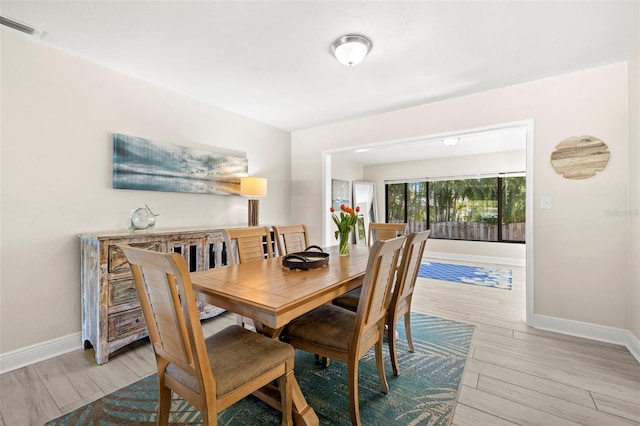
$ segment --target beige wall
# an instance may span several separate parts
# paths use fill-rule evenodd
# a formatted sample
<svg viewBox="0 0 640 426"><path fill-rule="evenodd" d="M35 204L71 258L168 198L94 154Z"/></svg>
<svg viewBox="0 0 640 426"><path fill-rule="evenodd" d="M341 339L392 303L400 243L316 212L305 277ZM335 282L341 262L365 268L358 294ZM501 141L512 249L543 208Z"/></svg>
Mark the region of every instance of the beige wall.
<svg viewBox="0 0 640 426"><path fill-rule="evenodd" d="M630 243L629 250L630 267L629 284L629 317L630 329L637 339L640 339L640 262L637 261L640 257L640 49L629 64L629 115L630 119L629 126L629 214L629 239Z"/></svg>
<svg viewBox="0 0 640 426"><path fill-rule="evenodd" d="M289 221L290 185L290 134L69 55L12 32L1 30L1 96L2 108L1 151L1 245L0 354L78 332L81 328L80 308L79 233L125 229L131 209L148 203L159 212L157 227L246 225L247 200L241 197L112 189L112 131L183 145L206 145L245 152L249 160L249 174L268 177L269 196L261 201L261 223L285 223Z"/></svg>
<svg viewBox="0 0 640 426"><path fill-rule="evenodd" d="M628 282L628 220L614 213L627 208L629 169L627 62L592 69L448 100L295 132L292 136L292 165L293 199L296 205L305 205L305 210L292 211L292 222L303 221L310 224L321 223L327 217L322 205L323 173L318 161L323 151L395 140L447 133L533 119L535 131L533 169L534 183L534 238L535 314L618 328L629 329ZM608 167L591 179L569 180L555 173L549 159L557 144L566 137L592 134L607 143L612 153ZM540 195L549 195L553 202L552 210L540 210ZM322 236L322 229L311 228L312 237Z"/></svg>

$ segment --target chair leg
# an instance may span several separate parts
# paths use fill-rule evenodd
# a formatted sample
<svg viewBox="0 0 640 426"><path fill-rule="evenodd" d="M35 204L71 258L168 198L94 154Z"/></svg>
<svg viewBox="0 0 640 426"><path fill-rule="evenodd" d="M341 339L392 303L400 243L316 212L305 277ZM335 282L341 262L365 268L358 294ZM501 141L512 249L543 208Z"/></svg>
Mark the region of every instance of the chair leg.
<svg viewBox="0 0 640 426"><path fill-rule="evenodd" d="M399 365L397 356L396 331L396 325L395 318L392 318L389 324L387 324L387 338L389 347L389 351L393 372L394 376L399 376Z"/></svg>
<svg viewBox="0 0 640 426"><path fill-rule="evenodd" d="M409 311L405 313L404 317L405 331L409 349L409 352L413 353L414 351L414 347L411 334L410 313L410 311Z"/></svg>
<svg viewBox="0 0 640 426"><path fill-rule="evenodd" d="M328 367L330 363L330 359L326 357L315 354L315 359L317 364L321 365L323 368L327 368Z"/></svg>
<svg viewBox="0 0 640 426"><path fill-rule="evenodd" d="M203 419L202 425L211 426L217 426L218 422L217 421L218 417L216 401L216 397L210 393L207 393L207 395L203 395L204 397L202 404L201 412Z"/></svg>
<svg viewBox="0 0 640 426"><path fill-rule="evenodd" d="M212 413L206 410L202 411L203 421L202 425L211 426L217 426L217 413Z"/></svg>
<svg viewBox="0 0 640 426"><path fill-rule="evenodd" d="M280 390L281 395L282 417L282 426L293 426L292 413L292 383L291 379L293 374L293 370L288 368L285 374L278 378L278 386Z"/></svg>
<svg viewBox="0 0 640 426"><path fill-rule="evenodd" d="M375 349L376 365L381 386L381 391L386 394L388 391L388 386L384 370L383 347L383 343L382 334L381 332L379 341L375 345Z"/></svg>
<svg viewBox="0 0 640 426"><path fill-rule="evenodd" d="M353 426L361 426L359 410L358 380L358 367L359 361L355 359L355 362L348 362L348 378L349 400L350 411L352 423Z"/></svg>
<svg viewBox="0 0 640 426"><path fill-rule="evenodd" d="M170 389L163 385L159 385L159 396L158 419L158 425L165 426L169 424L169 419L171 399L171 389Z"/></svg>

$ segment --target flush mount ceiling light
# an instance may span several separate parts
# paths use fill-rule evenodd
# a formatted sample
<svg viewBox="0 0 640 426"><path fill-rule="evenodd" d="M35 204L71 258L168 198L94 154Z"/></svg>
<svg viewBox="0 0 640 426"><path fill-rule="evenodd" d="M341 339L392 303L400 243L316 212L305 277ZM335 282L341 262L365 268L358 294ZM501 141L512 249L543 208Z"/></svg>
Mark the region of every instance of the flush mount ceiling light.
<svg viewBox="0 0 640 426"><path fill-rule="evenodd" d="M447 146L452 146L456 145L459 141L459 138L449 138L448 139L444 139L443 138L442 143Z"/></svg>
<svg viewBox="0 0 640 426"><path fill-rule="evenodd" d="M363 61L366 56L370 51L372 47L371 41L362 35L351 34L340 37L331 44L331 49L334 55L339 62L347 66L353 66L358 64Z"/></svg>

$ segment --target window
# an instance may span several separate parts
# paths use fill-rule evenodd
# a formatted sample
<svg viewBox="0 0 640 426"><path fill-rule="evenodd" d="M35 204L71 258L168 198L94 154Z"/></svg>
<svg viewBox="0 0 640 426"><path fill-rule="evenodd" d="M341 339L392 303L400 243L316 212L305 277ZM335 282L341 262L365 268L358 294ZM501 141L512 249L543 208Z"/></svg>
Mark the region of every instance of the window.
<svg viewBox="0 0 640 426"><path fill-rule="evenodd" d="M501 179L502 183L502 194L501 213L502 234L501 236L503 241L512 241L525 242L525 221L526 179L523 175L517 177L509 177Z"/></svg>
<svg viewBox="0 0 640 426"><path fill-rule="evenodd" d="M387 223L411 223L410 229L413 231L421 231L427 229L427 182L410 182L412 183L390 184L386 184L386 214L385 218Z"/></svg>
<svg viewBox="0 0 640 426"><path fill-rule="evenodd" d="M406 208L406 190L407 184L385 184L386 214L386 223L407 223Z"/></svg>
<svg viewBox="0 0 640 426"><path fill-rule="evenodd" d="M408 184L407 199L407 221L404 223L412 223L412 230L415 232L422 231L428 229L427 216L427 196L428 186L426 182L415 182Z"/></svg>
<svg viewBox="0 0 640 426"><path fill-rule="evenodd" d="M399 183L386 183L386 221L390 223L407 222L408 231L414 232L431 228L431 238L484 241L525 242L525 202L526 184L524 176L494 177L465 179L407 181Z"/></svg>

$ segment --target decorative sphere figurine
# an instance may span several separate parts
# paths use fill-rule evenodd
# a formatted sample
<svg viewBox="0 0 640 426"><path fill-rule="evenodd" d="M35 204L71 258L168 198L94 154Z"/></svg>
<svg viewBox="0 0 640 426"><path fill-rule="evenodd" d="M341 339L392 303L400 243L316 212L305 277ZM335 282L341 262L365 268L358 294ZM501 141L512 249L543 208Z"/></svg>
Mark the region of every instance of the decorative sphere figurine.
<svg viewBox="0 0 640 426"><path fill-rule="evenodd" d="M132 210L131 215L130 225L129 229L133 231L140 230L149 230L155 226L156 218L159 215L153 211L146 203L144 208L139 208Z"/></svg>

